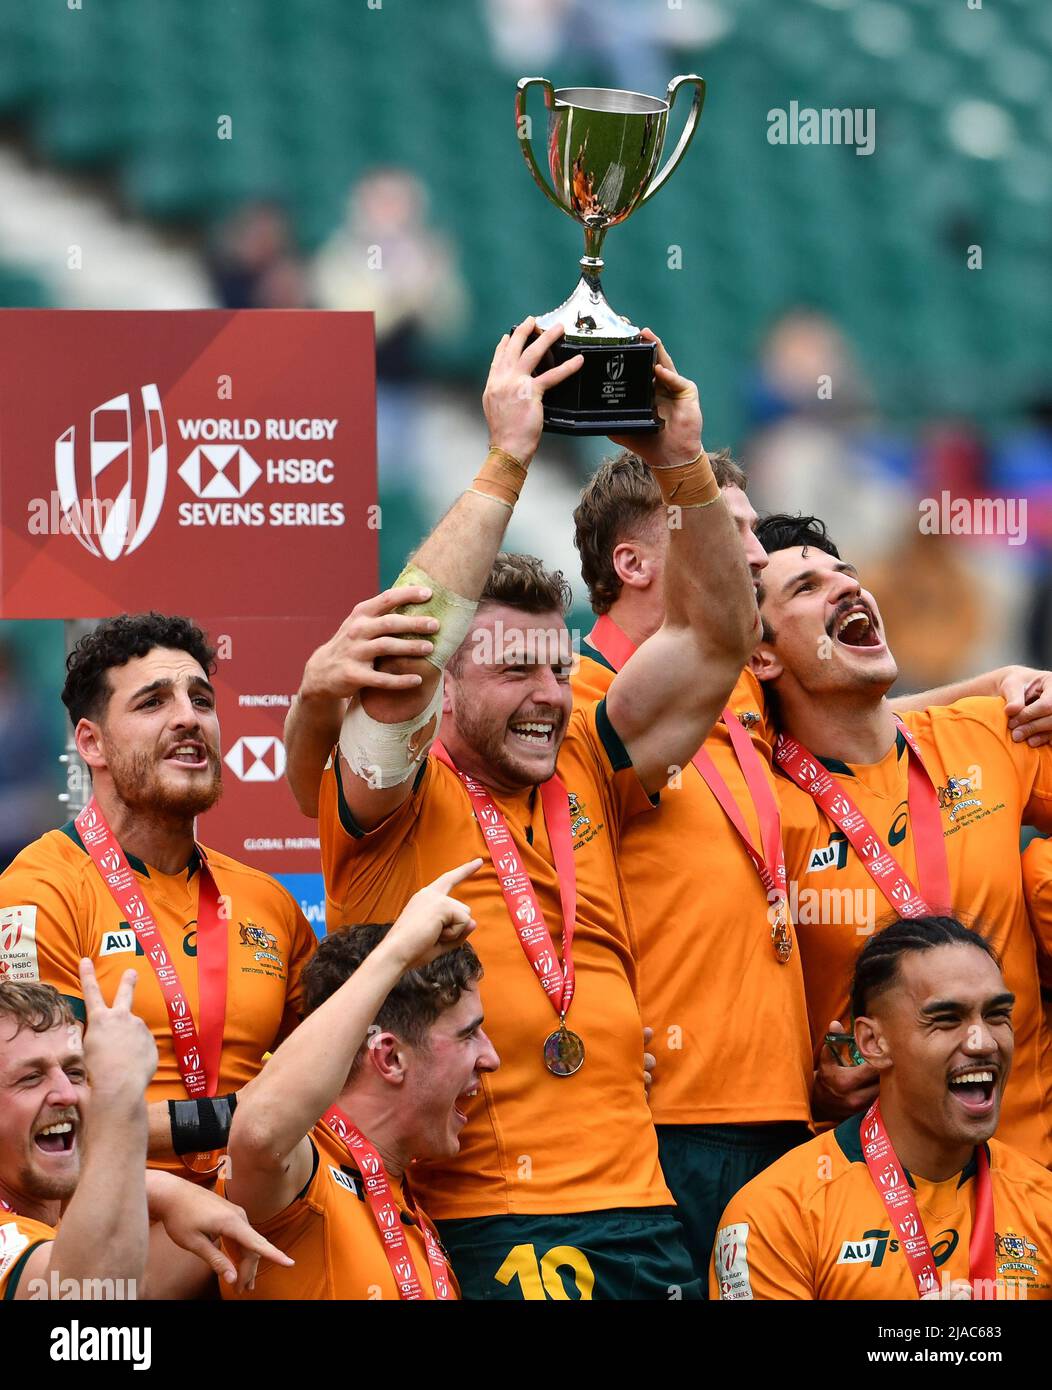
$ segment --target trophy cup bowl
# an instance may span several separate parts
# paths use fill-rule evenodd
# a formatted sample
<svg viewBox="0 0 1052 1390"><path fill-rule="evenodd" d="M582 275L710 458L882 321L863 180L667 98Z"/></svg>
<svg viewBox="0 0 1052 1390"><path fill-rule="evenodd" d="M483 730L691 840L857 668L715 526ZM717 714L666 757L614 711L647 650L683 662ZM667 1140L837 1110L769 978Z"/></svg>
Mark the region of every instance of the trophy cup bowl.
<svg viewBox="0 0 1052 1390"><path fill-rule="evenodd" d="M565 332L539 370L581 353L585 360L580 370L544 394L545 429L552 432L601 435L657 431L663 424L654 407L653 369L656 349L628 319L613 311L603 292L599 276L604 266L601 252L607 229L623 221L658 191L678 165L693 137L704 101L705 81L694 74L674 77L664 99L633 92L600 88L554 88L546 78L523 78L517 83L516 114L518 137L529 170L547 198L584 228L585 248L577 287L561 305L535 319L540 333L560 322ZM532 148L526 102L531 86L542 88L548 113L547 166L551 181L546 179ZM693 86L693 101L678 143L663 168L659 168L670 110L677 94L684 86Z"/></svg>

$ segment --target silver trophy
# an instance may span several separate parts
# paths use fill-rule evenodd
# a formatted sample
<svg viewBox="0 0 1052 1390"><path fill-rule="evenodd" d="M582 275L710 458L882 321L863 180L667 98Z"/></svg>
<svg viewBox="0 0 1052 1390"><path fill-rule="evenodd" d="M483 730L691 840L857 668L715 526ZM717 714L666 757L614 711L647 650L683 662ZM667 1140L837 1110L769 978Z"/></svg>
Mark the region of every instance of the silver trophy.
<svg viewBox="0 0 1052 1390"><path fill-rule="evenodd" d="M545 429L563 433L606 434L655 431L662 426L653 404L654 345L641 338L640 329L610 307L599 280L605 264L600 254L608 227L623 221L662 187L681 160L693 137L704 101L705 81L696 75L681 75L670 82L665 99L611 88L554 88L545 78L523 78L517 83L516 108L517 130L524 158L539 187L552 202L584 228L585 252L576 289L559 307L536 318L540 332L560 322L565 332L544 367L582 352L585 359L582 369L545 394ZM548 112L547 150L550 181L546 180L532 148L526 104L530 87L542 87ZM663 168L659 167L669 114L678 91L690 84L694 97L679 141Z"/></svg>

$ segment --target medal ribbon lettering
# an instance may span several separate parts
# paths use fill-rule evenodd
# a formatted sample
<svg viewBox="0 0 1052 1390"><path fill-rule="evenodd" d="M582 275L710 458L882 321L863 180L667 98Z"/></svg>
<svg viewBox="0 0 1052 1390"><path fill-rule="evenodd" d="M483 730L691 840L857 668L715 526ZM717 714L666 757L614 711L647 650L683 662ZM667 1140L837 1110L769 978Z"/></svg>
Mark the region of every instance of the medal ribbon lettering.
<svg viewBox="0 0 1052 1390"><path fill-rule="evenodd" d="M200 858L197 945L197 962L200 1008L200 1031L197 1026L176 969L134 875L94 796L75 821L76 829L95 866L153 968L166 1007L179 1070L188 1095L194 1099L216 1095L225 1020L228 964L228 935L226 923L220 916L220 895L202 849L196 847Z"/></svg>
<svg viewBox="0 0 1052 1390"><path fill-rule="evenodd" d="M559 882L563 922L563 961L562 965L531 881L524 868L506 821L486 787L457 768L445 748L437 740L430 751L459 777L471 801L491 859L496 870L507 908L524 952L560 1019L564 1020L574 996L575 978L572 950L576 912L576 874L567 790L557 774L539 786L543 817Z"/></svg>
<svg viewBox="0 0 1052 1390"><path fill-rule="evenodd" d="M934 1258L918 1210L915 1196L892 1145L882 1118L878 1097L863 1117L860 1131L864 1158L873 1182L884 1204L921 1297L936 1290L938 1283ZM976 1280L991 1281L995 1278L994 1233L992 1187L985 1145L978 1145L975 1151L977 1169L973 1221L969 1249L969 1277L974 1287Z"/></svg>
<svg viewBox="0 0 1052 1390"><path fill-rule="evenodd" d="M761 829L762 853L753 843L749 829L736 799L703 745L690 760L737 832L767 895L768 903L777 908L771 937L779 960L786 963L791 953L792 941L786 898L786 872L779 807L761 761L749 736L729 705L720 716L727 728L734 754L747 785ZM602 615L587 639L610 663L619 672L636 649L627 636L608 615Z"/></svg>
<svg viewBox="0 0 1052 1390"><path fill-rule="evenodd" d="M322 1121L340 1142L361 1174L366 1197L381 1237L385 1253L401 1299L408 1301L422 1300L425 1296L411 1253L400 1215L382 1159L375 1148L340 1107L333 1105ZM454 1298L453 1285L447 1263L435 1235L423 1214L418 1214L436 1301Z"/></svg>
<svg viewBox="0 0 1052 1390"><path fill-rule="evenodd" d="M904 918L914 918L952 909L949 874L937 793L912 732L900 723L899 728L908 749L908 807L918 867L919 890L910 880L846 790L799 741L779 735L775 745L774 759L811 797L847 839L886 900Z"/></svg>

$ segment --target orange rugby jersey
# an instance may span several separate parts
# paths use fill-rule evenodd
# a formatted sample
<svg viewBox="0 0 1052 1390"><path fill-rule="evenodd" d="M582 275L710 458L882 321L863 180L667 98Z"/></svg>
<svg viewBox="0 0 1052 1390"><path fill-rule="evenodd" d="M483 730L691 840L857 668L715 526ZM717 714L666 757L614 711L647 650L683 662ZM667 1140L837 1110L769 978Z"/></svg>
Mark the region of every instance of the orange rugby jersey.
<svg viewBox="0 0 1052 1390"><path fill-rule="evenodd" d="M393 920L414 892L446 870L481 854L486 862L456 890L479 925L470 939L485 968L481 987L486 1029L502 1061L499 1071L485 1075L454 1161L414 1168L414 1186L435 1219L511 1214L544 1214L672 1204L658 1164L656 1138L642 1080L642 1025L634 993L633 945L622 902L617 857L623 820L652 807L602 706L572 713L557 765L570 800L577 884L577 912L573 948L577 988L566 1023L583 1038L587 1057L578 1073L556 1078L544 1068L543 1041L557 1026L557 1017L522 949L466 791L456 774L434 757L428 759L407 802L369 834L359 830L343 798L336 768L323 776L319 820L330 930L344 924ZM559 887L536 788L510 796L496 796L557 948L562 951L562 919Z"/></svg>
<svg viewBox="0 0 1052 1390"><path fill-rule="evenodd" d="M285 1300L400 1300L399 1292L372 1209L366 1198L361 1174L343 1146L321 1122L309 1135L315 1161L310 1182L287 1208L265 1222L254 1222L256 1230L297 1262L290 1269L262 1260L252 1290L238 1294L231 1285L221 1285L224 1299ZM438 1240L434 1227L413 1200L408 1183L387 1174L415 1269L425 1298L434 1300L434 1289L422 1227L425 1222ZM455 1297L460 1297L455 1277L451 1281Z"/></svg>
<svg viewBox="0 0 1052 1390"><path fill-rule="evenodd" d="M11 1301L15 1298L20 1278L26 1262L35 1249L42 1244L53 1241L57 1234L56 1228L15 1213L8 1213L0 1208L0 1298Z"/></svg>
<svg viewBox="0 0 1052 1390"><path fill-rule="evenodd" d="M1037 946L1041 978L1047 992L1052 983L1052 839L1035 839L1029 844L1022 857L1024 891Z"/></svg>
<svg viewBox="0 0 1052 1390"><path fill-rule="evenodd" d="M861 1151L861 1114L789 1152L742 1188L731 1200L721 1220L710 1267L710 1297L725 1300L918 1300L917 1287L882 1199L873 1182ZM995 1296L1046 1300L1052 1298L1052 1177L1042 1166L1006 1143L993 1139L987 1144L993 1200L996 1280L1005 1282ZM969 1278L969 1251L976 1186L974 1157L962 1173L937 1184L907 1173L941 1281Z"/></svg>
<svg viewBox="0 0 1052 1390"><path fill-rule="evenodd" d="M980 926L1002 958L1005 978L1018 1000L1014 1011L1015 1059L1005 1095L999 1134L1045 1165L1052 1163L1052 1042L1040 1003L1036 949L1024 899L1019 848L1020 824L1052 825L1052 748L1036 749L1010 739L1002 699L985 697L904 715L938 791L955 913L967 924ZM832 1018L848 1025L850 981L856 960L876 925L883 925L895 915L850 845L803 789L779 777L790 894L801 950L813 1046L819 1047ZM877 764L853 767L832 760L824 763L862 811L915 886L920 887L907 801L908 754L901 734L892 750Z"/></svg>
<svg viewBox="0 0 1052 1390"><path fill-rule="evenodd" d="M643 1022L653 1028L657 1066L649 1097L656 1124L756 1123L808 1119L812 1069L801 964L797 949L786 965L778 963L771 940L766 893L737 832L694 766L687 766L678 787L666 788L654 813L634 818L624 826L619 861L638 952L638 994ZM756 847L762 843L754 804L721 719L703 745L737 801ZM764 701L754 676L744 671L728 703L744 720L769 778L770 748L764 740ZM585 656L573 678L574 697L582 707L604 697L615 675L611 668Z"/></svg>
<svg viewBox="0 0 1052 1390"><path fill-rule="evenodd" d="M81 956L93 959L104 1000L111 1003L125 969L133 966L139 975L132 1008L152 1030L159 1053L158 1069L147 1093L148 1102L187 1098L172 1043L166 1006L154 972L70 822L60 830L50 831L25 848L0 877L0 966L12 980L39 979L56 987L84 1015L78 969ZM257 1074L263 1059L298 1022L302 971L317 942L313 932L291 895L271 877L213 850L205 849L220 895L229 899L228 984L218 1094L234 1092ZM186 871L168 875L126 856L176 967L196 1022L200 1025L196 946L198 886L196 853ZM165 1166L184 1172L177 1160Z"/></svg>

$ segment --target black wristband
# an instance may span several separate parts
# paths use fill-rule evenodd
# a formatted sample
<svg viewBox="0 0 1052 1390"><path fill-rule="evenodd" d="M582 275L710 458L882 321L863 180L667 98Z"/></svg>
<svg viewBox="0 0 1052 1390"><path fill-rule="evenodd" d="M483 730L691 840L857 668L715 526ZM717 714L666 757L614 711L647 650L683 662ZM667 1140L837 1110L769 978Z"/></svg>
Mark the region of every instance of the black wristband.
<svg viewBox="0 0 1052 1390"><path fill-rule="evenodd" d="M193 1100L168 1101L173 1149L177 1155L207 1152L226 1147L237 1099L236 1092L225 1096Z"/></svg>

